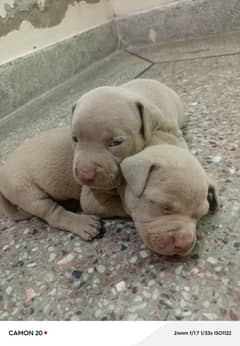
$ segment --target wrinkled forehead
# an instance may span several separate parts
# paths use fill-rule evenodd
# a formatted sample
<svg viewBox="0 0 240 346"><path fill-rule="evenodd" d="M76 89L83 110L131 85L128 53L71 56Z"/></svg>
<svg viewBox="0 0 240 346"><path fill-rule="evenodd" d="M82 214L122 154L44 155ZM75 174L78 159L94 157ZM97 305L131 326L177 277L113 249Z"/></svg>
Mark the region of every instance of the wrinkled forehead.
<svg viewBox="0 0 240 346"><path fill-rule="evenodd" d="M127 107L115 107L111 108L107 107L98 107L93 106L91 109L87 110L83 107L81 107L74 112L72 123L72 128L75 133L82 137L90 138L114 136L122 136L126 135L131 134L135 131L140 127L140 121L132 111Z"/></svg>
<svg viewBox="0 0 240 346"><path fill-rule="evenodd" d="M195 170L191 171L191 166L187 169L176 169L155 167L151 172L144 193L145 199L161 203L164 201L169 202L174 201L178 201L181 203L185 203L189 204L192 200L200 203L207 198L208 187L206 178L202 171Z"/></svg>
<svg viewBox="0 0 240 346"><path fill-rule="evenodd" d="M78 124L84 125L88 121L92 121L97 122L103 126L106 121L110 122L119 123L126 122L131 115L134 109L134 103L131 96L126 94L127 93L120 88L114 87L103 87L92 91L82 96L77 103L73 116L73 125Z"/></svg>
<svg viewBox="0 0 240 346"><path fill-rule="evenodd" d="M99 141L103 140L107 140L114 137L121 137L125 138L127 135L131 134L131 127L126 123L119 118L114 119L113 117L108 119L100 116L101 117L85 117L85 119L77 120L73 121L72 126L72 130L74 134L78 136L82 139Z"/></svg>

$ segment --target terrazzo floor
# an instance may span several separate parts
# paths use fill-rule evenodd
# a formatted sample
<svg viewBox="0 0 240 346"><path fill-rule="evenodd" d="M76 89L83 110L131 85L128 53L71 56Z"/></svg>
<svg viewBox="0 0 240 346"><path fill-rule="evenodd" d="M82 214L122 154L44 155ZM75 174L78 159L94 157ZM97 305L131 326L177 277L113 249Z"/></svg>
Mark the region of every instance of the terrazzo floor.
<svg viewBox="0 0 240 346"><path fill-rule="evenodd" d="M217 214L205 217L199 224L197 246L192 254L183 258L158 256L147 250L142 243L131 221L122 219L104 220L104 235L88 244L72 234L55 230L37 219L15 223L2 216L0 220L0 320L240 320L240 203L239 199L240 175L240 119L239 115L240 101L240 54L234 51L232 56L230 47L221 50L216 56L198 58L196 51L193 59L172 59L172 49L169 61L163 51L164 48L158 47L164 57L164 62L151 60L151 47L143 48L134 53L117 52L126 57L126 64L121 65L122 70L109 68L109 61L101 62L104 69L104 84L111 84L139 76L158 79L175 89L183 99L189 119L185 132L191 150L198 158L206 169L214 174L218 183L221 202L221 208ZM10 148L18 142L17 127L10 135L11 143L7 144L7 138L2 140L3 148ZM44 95L41 102L50 107L49 95ZM128 59L135 59L139 66L143 64L136 72L136 63L128 64ZM55 96L54 103L58 101L57 90L51 92ZM148 55L148 62L144 59L144 49ZM152 47L155 57L157 53L157 47ZM2 159L8 151L4 149L1 155ZM63 126L69 120L65 120L59 125ZM189 43L185 46L189 54ZM38 129L33 128L33 133L37 133ZM73 87L77 94L77 84ZM37 100L25 108L33 106ZM125 77L119 79L119 74Z"/></svg>

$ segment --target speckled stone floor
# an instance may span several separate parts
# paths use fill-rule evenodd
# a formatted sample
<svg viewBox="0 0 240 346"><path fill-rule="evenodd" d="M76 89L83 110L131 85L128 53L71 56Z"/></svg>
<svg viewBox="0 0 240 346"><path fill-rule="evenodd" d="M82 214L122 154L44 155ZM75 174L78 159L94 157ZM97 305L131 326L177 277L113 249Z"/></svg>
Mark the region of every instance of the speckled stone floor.
<svg viewBox="0 0 240 346"><path fill-rule="evenodd" d="M190 148L207 170L215 174L218 183L222 207L216 215L205 217L199 224L197 245L193 253L185 258L168 258L155 255L144 247L131 221L127 220L104 220L105 233L102 238L87 244L75 236L49 227L37 219L16 223L11 222L2 216L0 220L0 320L240 320L240 203L239 199L240 175L240 119L239 115L240 95L240 55L228 47L220 51L216 56L198 58L195 51L193 59L172 59L166 60L166 54L159 48L165 60L151 63L151 49L147 47L148 61L142 60L143 65L137 72L135 63L121 65L123 76L128 72L126 79L136 77L142 73L142 77L159 79L175 89L182 96L189 119L185 134ZM114 83L114 68L108 75L105 70L104 82ZM135 57L139 63L145 50L141 47L141 56ZM3 139L3 147L8 149L7 139ZM118 68L115 79L120 80ZM135 69L135 74L128 73L130 69ZM155 57L158 49L153 47ZM18 133L15 129L11 139ZM42 101L47 100L47 95Z"/></svg>

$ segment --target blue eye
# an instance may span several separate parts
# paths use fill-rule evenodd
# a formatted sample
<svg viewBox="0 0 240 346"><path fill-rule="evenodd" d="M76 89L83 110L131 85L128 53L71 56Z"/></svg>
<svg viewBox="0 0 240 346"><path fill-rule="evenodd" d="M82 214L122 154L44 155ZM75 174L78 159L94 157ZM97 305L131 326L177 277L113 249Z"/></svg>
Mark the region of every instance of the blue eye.
<svg viewBox="0 0 240 346"><path fill-rule="evenodd" d="M72 136L72 140L74 143L78 143L78 138L76 136Z"/></svg>
<svg viewBox="0 0 240 346"><path fill-rule="evenodd" d="M121 145L123 142L123 138L121 137L117 137L119 138L113 138L111 144L110 142L109 147L115 147Z"/></svg>

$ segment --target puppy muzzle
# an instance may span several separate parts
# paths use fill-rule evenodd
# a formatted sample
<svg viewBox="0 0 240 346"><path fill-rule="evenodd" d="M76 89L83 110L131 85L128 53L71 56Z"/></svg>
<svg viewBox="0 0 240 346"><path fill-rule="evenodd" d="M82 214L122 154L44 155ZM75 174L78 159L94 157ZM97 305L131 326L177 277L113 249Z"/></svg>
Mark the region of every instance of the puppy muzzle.
<svg viewBox="0 0 240 346"><path fill-rule="evenodd" d="M160 255L173 256L173 255L186 256L191 253L196 243L196 231L194 223L179 226L175 225L171 227L166 227L166 225L163 226L162 223L158 224L157 222L150 223L152 222L147 223L138 223L137 228L139 231L140 236L147 247Z"/></svg>
<svg viewBox="0 0 240 346"><path fill-rule="evenodd" d="M74 177L78 184L82 185L86 185L91 188L98 189L107 190L111 189L116 188L121 184L122 180L122 176L120 170L121 169L116 169L113 171L108 171L101 168L92 169L90 170L78 169L75 167L73 171Z"/></svg>

